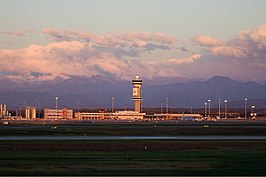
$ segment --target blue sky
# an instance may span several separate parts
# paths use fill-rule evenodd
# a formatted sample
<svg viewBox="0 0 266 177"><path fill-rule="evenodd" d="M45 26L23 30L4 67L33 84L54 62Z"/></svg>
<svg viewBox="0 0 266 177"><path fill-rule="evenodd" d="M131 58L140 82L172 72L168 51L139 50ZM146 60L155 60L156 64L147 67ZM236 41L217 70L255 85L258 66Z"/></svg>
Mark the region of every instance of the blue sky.
<svg viewBox="0 0 266 177"><path fill-rule="evenodd" d="M0 0L0 51L0 64L9 64L18 60L23 60L27 56L26 52L32 51L32 45L41 45L33 49L43 51L41 47L48 49L53 43L65 47L71 36L71 47L74 41L84 42L83 36L89 32L96 36L89 38L92 53L87 56L82 55L90 65L94 64L95 68L83 68L83 72L75 72L75 67L71 73L63 73L55 68L52 70L36 68L35 70L20 67L24 75L28 75L32 72L40 72L49 75L88 75L108 73L117 77L126 78L125 71L120 71L115 67L100 66L99 61L103 62L106 57L112 58L116 61L105 61L110 64L115 63L125 66L129 63L136 65L137 69L132 68L131 74L138 72L147 77L154 77L155 73L160 73L161 76L195 77L208 78L214 75L224 75L241 80L252 80L261 82L266 80L264 76L265 58L264 42L265 38L264 27L266 23L266 0L261 0L63 0ZM54 56L60 62L69 62L69 66L74 64L64 58L70 56L77 59L78 64L80 55L64 50L64 54L59 54L62 58L58 59L58 55ZM135 43L145 45L136 48L136 44L129 46L127 39L122 38L128 33L136 33ZM260 45L252 49L248 43L247 38L252 37L252 42L257 45L256 32L259 32ZM110 42L112 39L112 44L119 40L123 39L123 47L127 43L126 49L117 44L116 48L111 48ZM176 42L170 41L165 42L162 38L158 39L158 32L172 39L175 38ZM25 61L30 68L29 62L38 63L39 60L44 62L45 58L33 56L34 61ZM201 74L195 73L196 68L205 68L207 60L209 67L202 70ZM0 68L5 73L13 73L12 69ZM245 40L239 36L245 30L254 30L243 34ZM12 50L15 55L6 54L6 49ZM223 67L223 71L219 68L213 69L218 63ZM140 70L145 66L150 67L150 72L145 71L148 69ZM246 69L250 70L251 75L243 74ZM169 68L168 63L172 63L170 68L167 72L164 68ZM249 61L255 69L248 66ZM101 37L105 39L103 46ZM79 50L86 50L80 46ZM236 66L241 69L234 70ZM97 58L94 54L102 57ZM89 69L94 72L85 71ZM182 73L176 71L181 69ZM105 41L109 41L108 46ZM253 57L253 60L247 59ZM214 38L206 38L206 36Z"/></svg>
<svg viewBox="0 0 266 177"><path fill-rule="evenodd" d="M161 32L172 35L182 39L186 39L197 34L205 34L224 39L228 39L243 29L251 28L263 24L266 20L266 0L63 0L9 0L7 1L1 1L0 11L1 31L32 30L36 32L35 36L30 37L37 41L44 41L40 34L37 38L36 35L45 27L72 30L90 31L97 34L102 34L112 32L144 31L151 32ZM21 40L20 44L13 44L18 47L24 43ZM4 48L3 43L0 48Z"/></svg>

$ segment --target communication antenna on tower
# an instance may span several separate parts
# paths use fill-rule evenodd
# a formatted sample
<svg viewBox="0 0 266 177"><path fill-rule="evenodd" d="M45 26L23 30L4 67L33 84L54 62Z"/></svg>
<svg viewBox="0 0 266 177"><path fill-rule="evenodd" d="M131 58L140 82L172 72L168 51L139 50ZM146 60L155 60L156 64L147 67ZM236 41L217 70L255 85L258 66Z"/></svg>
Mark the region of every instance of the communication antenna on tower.
<svg viewBox="0 0 266 177"><path fill-rule="evenodd" d="M166 114L170 113L169 112L169 109L168 111L169 107L168 102L168 96L166 99Z"/></svg>
<svg viewBox="0 0 266 177"><path fill-rule="evenodd" d="M114 97L112 97L112 113L114 113Z"/></svg>

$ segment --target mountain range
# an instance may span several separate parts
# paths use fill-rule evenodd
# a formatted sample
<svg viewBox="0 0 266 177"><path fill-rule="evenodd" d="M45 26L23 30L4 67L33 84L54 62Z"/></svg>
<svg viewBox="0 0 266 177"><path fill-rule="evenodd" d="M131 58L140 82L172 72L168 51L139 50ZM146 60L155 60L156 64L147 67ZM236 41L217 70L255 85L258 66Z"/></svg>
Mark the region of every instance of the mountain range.
<svg viewBox="0 0 266 177"><path fill-rule="evenodd" d="M0 103L8 105L9 109L18 109L20 103L24 108L26 105L35 106L40 105L41 108L48 107L55 108L55 96L59 96L58 107L81 108L110 108L112 96L115 100L115 107L120 108L125 106L129 107L133 107L133 101L131 100L132 92L132 86L131 81L98 75L86 78L82 77L73 77L65 79L58 76L53 81L29 82L22 80L13 80L5 78L0 78ZM253 82L249 82L243 83L239 81L233 80L228 77L217 76L205 81L198 79L188 79L173 77L150 79L143 78L142 96L143 98L143 107L155 107L159 108L162 103L164 107L166 98L169 100L169 107L184 108L188 108L192 106L195 108L203 108L205 103L210 98L212 107L217 107L218 103L218 98L221 98L221 104L223 108L223 100L228 99L228 107L237 108L242 108L244 105L244 99L248 97L248 106L254 105L258 108L266 108L266 84L261 84Z"/></svg>

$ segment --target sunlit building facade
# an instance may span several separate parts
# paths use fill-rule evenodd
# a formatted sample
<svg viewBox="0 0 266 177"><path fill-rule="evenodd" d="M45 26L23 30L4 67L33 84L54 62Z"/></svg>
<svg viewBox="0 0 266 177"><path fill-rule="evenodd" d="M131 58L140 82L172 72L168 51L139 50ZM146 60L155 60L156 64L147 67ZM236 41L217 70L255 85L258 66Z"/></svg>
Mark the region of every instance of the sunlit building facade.
<svg viewBox="0 0 266 177"><path fill-rule="evenodd" d="M60 109L55 109L45 108L44 111L44 119L56 119L54 120L61 119L72 119L73 117L73 109L66 109L68 108Z"/></svg>

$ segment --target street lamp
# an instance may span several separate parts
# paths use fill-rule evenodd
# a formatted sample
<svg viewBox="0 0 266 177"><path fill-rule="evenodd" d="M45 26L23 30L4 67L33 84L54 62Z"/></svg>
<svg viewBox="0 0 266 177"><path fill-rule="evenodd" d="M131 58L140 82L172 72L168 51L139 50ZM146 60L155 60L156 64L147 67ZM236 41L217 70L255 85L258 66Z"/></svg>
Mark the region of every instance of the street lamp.
<svg viewBox="0 0 266 177"><path fill-rule="evenodd" d="M210 104L211 100L209 99L208 101L209 105L208 116L211 117L211 113Z"/></svg>
<svg viewBox="0 0 266 177"><path fill-rule="evenodd" d="M225 114L224 117L226 120L227 118L227 104L228 100L224 100L224 105L225 103L224 107L225 105L224 110L225 108L225 113L223 114Z"/></svg>
<svg viewBox="0 0 266 177"><path fill-rule="evenodd" d="M56 95L55 99L56 103L56 118L57 120L58 112L58 97Z"/></svg>
<svg viewBox="0 0 266 177"><path fill-rule="evenodd" d="M207 103L205 101L205 117L207 117Z"/></svg>

